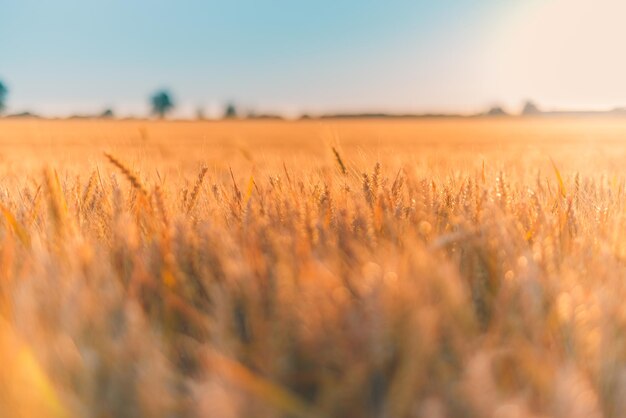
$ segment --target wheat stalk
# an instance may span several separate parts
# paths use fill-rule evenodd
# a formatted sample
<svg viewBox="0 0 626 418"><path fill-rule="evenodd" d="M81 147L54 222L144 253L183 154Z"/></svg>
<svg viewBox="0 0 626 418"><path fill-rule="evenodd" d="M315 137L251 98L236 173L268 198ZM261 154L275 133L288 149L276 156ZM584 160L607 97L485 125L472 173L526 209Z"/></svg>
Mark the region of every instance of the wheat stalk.
<svg viewBox="0 0 626 418"><path fill-rule="evenodd" d="M137 190L145 197L149 196L146 189L135 174L133 174L131 170L119 160L115 158L115 157L108 153L104 153L105 157L116 167L118 168L136 190Z"/></svg>
<svg viewBox="0 0 626 418"><path fill-rule="evenodd" d="M208 170L207 166L203 166L198 174L194 187L188 201L187 212L190 212L193 208L196 202L197 197L200 191L203 181Z"/></svg>
<svg viewBox="0 0 626 418"><path fill-rule="evenodd" d="M335 156L335 158L338 164L343 175L347 175L347 170L342 158L338 151L335 147L332 147L332 150Z"/></svg>

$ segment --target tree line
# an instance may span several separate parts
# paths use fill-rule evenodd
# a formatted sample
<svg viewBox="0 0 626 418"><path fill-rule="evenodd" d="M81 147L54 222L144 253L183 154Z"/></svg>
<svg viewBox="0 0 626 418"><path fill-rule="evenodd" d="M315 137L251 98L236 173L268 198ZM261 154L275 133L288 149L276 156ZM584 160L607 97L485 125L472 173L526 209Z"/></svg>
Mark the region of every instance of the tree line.
<svg viewBox="0 0 626 418"><path fill-rule="evenodd" d="M168 90L162 89L157 91L149 97L149 103L151 111L151 115L155 116L161 119L165 118L175 109L176 105L172 95ZM0 115L4 114L7 108L7 100L9 93L8 87L0 79ZM240 115L238 110L234 103L227 103L224 108L223 118L228 119L238 118ZM114 111L108 107L98 116L104 118L110 118L114 117ZM204 119L204 112L200 107L196 113L197 119ZM251 113L246 117L278 117L271 115L258 115ZM32 113L26 112L21 116L34 116Z"/></svg>

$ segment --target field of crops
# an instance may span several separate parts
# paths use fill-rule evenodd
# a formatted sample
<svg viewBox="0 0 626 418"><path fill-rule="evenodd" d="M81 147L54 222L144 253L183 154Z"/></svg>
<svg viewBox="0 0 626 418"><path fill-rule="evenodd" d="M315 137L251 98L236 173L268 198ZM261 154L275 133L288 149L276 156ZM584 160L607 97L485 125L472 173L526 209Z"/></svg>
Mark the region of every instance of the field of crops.
<svg viewBox="0 0 626 418"><path fill-rule="evenodd" d="M191 122L2 120L0 131L0 417L374 417L621 418L626 407L626 237L626 119L475 119L280 122L276 121Z"/></svg>

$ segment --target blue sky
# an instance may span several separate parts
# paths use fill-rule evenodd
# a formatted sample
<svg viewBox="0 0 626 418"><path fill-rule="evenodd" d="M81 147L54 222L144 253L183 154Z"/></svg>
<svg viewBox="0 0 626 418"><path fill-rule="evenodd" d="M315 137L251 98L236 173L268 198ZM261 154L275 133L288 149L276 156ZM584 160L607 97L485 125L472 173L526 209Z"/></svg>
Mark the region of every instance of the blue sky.
<svg viewBox="0 0 626 418"><path fill-rule="evenodd" d="M199 105L212 112L231 99L243 107L266 111L296 112L349 111L476 111L494 103L514 104L532 93L541 96L542 91L528 91L537 84L520 78L526 71L516 70L520 57L511 57L507 39L519 40L527 24L537 21L537 0L389 0L324 0L310 1L280 0L180 1L143 0L0 0L0 77L11 89L9 105L12 111L33 110L52 115L98 111L109 105L122 114L146 114L148 94L162 86L171 90L179 106L179 115L191 115ZM622 96L580 101L582 105L608 105ZM556 94L547 98L556 105L569 103ZM526 55L533 45L520 49Z"/></svg>

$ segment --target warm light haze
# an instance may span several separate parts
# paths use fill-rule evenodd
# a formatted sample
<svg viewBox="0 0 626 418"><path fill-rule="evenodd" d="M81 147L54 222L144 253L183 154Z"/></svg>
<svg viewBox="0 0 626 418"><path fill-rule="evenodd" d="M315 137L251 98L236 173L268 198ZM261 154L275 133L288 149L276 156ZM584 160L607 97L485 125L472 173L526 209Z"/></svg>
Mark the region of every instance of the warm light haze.
<svg viewBox="0 0 626 418"><path fill-rule="evenodd" d="M203 105L209 114L219 114L223 101L234 101L246 107L292 115L304 112L414 112L475 113L497 103L513 112L519 110L524 100L531 99L548 108L603 109L626 106L625 82L626 60L620 52L626 29L622 21L626 6L621 0L586 0L470 1L466 0L329 1L308 2L272 0L203 1L189 0L177 2L156 1L0 0L0 77L12 90L9 106L12 112L29 111L58 116L81 112L98 112L108 105L123 115L146 115L145 96L158 87L171 88L179 104L175 114L184 117L194 116L196 108Z"/></svg>
<svg viewBox="0 0 626 418"><path fill-rule="evenodd" d="M223 0L0 0L0 418L624 418L626 414L626 187L626 0Z"/></svg>

